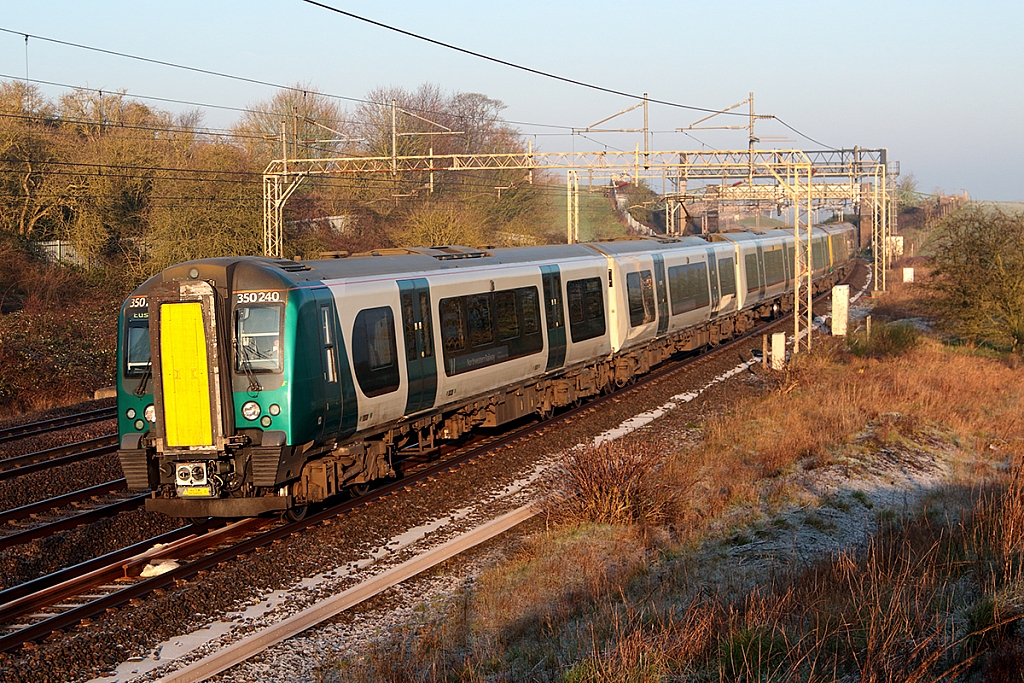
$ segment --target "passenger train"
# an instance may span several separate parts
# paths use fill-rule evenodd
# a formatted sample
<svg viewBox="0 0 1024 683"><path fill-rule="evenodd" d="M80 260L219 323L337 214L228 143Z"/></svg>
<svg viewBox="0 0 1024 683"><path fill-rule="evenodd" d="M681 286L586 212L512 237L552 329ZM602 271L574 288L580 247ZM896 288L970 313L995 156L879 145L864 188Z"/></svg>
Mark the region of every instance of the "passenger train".
<svg viewBox="0 0 1024 683"><path fill-rule="evenodd" d="M788 230L726 232L703 238L627 238L593 243L494 249L454 246L386 250L358 256L299 262L256 257L207 258L170 267L142 284L123 304L119 316L118 377L119 458L130 489L150 489L146 508L178 517L239 517L281 512L297 519L310 504L395 474L396 463L405 453L429 451L480 426L498 426L534 413L543 415L632 380L674 354L719 343L793 307L794 237ZM813 228L812 267L816 291L832 285L850 266L856 248L854 227L838 223Z"/></svg>

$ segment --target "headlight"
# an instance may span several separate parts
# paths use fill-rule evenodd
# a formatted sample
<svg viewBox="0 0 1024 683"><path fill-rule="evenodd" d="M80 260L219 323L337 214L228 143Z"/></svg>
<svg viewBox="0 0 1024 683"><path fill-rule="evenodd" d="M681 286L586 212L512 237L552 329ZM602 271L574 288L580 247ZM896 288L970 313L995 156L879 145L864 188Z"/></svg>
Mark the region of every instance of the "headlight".
<svg viewBox="0 0 1024 683"><path fill-rule="evenodd" d="M155 408L153 404L149 404L144 410L144 415L145 419L151 423L156 423L156 417Z"/></svg>
<svg viewBox="0 0 1024 683"><path fill-rule="evenodd" d="M269 412L272 416L276 416L280 414L281 410L279 404L272 404L269 408Z"/></svg>
<svg viewBox="0 0 1024 683"><path fill-rule="evenodd" d="M261 408L257 402L253 401L249 401L242 405L241 413L246 420L253 421L257 419L261 412Z"/></svg>
<svg viewBox="0 0 1024 683"><path fill-rule="evenodd" d="M128 408L126 412L126 415L128 419L134 419L136 416L136 410L133 408Z"/></svg>

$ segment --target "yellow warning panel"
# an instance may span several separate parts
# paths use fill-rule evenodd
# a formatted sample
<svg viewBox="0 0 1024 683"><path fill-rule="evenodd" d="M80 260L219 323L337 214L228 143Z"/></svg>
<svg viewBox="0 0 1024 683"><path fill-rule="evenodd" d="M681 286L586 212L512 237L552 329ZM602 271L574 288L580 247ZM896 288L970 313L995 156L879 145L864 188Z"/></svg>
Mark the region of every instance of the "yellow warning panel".
<svg viewBox="0 0 1024 683"><path fill-rule="evenodd" d="M161 376L162 382L166 445L170 447L201 446L213 445L210 404L210 387L202 308L200 302L162 303L160 320Z"/></svg>

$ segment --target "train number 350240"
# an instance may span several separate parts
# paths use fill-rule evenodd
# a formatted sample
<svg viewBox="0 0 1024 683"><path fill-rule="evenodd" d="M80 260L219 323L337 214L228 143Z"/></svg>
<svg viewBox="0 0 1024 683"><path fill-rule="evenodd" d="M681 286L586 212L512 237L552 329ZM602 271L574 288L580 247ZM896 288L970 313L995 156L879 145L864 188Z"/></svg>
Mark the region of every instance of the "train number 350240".
<svg viewBox="0 0 1024 683"><path fill-rule="evenodd" d="M262 291L260 292L246 292L238 293L236 303L241 304L279 302L281 299L281 293L278 291Z"/></svg>

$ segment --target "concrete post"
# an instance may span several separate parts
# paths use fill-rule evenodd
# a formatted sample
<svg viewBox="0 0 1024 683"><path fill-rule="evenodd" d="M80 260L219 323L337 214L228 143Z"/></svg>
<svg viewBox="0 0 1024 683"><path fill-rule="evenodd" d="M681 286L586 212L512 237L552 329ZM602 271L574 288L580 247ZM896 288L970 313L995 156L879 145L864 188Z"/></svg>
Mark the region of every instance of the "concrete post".
<svg viewBox="0 0 1024 683"><path fill-rule="evenodd" d="M832 311L831 332L833 336L847 336L849 310L850 286L845 284L834 286L832 290Z"/></svg>
<svg viewBox="0 0 1024 683"><path fill-rule="evenodd" d="M914 283L914 268L909 267L907 268L903 268L903 283Z"/></svg>
<svg viewBox="0 0 1024 683"><path fill-rule="evenodd" d="M771 368L774 370L782 370L785 366L785 341L786 337L785 333L780 332L778 333L773 333L771 337Z"/></svg>

